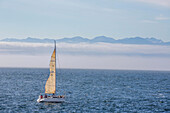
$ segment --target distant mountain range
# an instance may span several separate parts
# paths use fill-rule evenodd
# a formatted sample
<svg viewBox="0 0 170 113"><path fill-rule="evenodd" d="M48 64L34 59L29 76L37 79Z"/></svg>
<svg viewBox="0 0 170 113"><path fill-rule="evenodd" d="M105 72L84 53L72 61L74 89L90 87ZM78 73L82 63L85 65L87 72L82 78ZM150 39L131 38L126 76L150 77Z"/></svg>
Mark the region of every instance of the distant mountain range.
<svg viewBox="0 0 170 113"><path fill-rule="evenodd" d="M78 36L76 37L68 38L56 39L57 42L72 43L84 43L82 42L89 43L95 43L99 42L108 43L113 43L130 44L139 44L156 45L170 45L170 42L164 42L161 40L154 38L148 38L136 37L128 38L120 39L116 40L110 37L103 36L99 36L92 39L85 38ZM53 43L54 39L46 39L48 38L43 39L33 38L29 37L25 39L22 39L8 38L4 39L0 40L0 41L11 42L23 42L40 43Z"/></svg>

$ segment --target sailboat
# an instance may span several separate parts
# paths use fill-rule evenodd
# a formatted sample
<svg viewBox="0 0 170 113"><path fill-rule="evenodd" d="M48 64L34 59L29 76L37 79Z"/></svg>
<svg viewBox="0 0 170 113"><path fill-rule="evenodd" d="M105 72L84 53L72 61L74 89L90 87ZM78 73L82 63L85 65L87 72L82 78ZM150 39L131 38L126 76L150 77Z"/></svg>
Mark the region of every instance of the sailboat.
<svg viewBox="0 0 170 113"><path fill-rule="evenodd" d="M50 74L48 80L46 81L45 90L45 94L44 96L42 95L41 94L37 100L37 102L52 102L59 103L64 102L64 96L62 95L57 96L56 93L56 74L57 76L56 71L56 41L54 41L54 50L51 57L50 64Z"/></svg>

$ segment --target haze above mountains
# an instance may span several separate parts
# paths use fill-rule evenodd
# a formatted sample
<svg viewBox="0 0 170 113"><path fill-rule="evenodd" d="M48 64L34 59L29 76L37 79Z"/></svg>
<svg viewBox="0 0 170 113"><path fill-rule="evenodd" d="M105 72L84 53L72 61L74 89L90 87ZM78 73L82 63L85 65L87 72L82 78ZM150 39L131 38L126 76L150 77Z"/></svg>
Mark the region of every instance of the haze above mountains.
<svg viewBox="0 0 170 113"><path fill-rule="evenodd" d="M128 44L139 44L156 45L170 45L170 42L165 42L161 40L154 38L148 38L136 37L120 39L116 40L110 37L103 36L99 36L92 39L85 38L78 36L70 38L66 38L56 39L56 40L59 44L59 42L68 43L96 43L100 42L107 43L111 43ZM29 37L25 39L8 38L7 38L0 40L2 43L2 41L5 42L22 42L39 43L53 43L54 39L50 39L46 38L45 39L33 38Z"/></svg>

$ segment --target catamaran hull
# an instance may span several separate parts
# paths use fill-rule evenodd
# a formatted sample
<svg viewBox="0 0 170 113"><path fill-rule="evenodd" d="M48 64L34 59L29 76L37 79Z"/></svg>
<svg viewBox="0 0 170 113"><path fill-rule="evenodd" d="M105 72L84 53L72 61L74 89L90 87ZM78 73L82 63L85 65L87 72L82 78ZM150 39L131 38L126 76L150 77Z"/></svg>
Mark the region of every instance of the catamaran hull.
<svg viewBox="0 0 170 113"><path fill-rule="evenodd" d="M37 99L37 102L42 103L42 102L55 103L60 103L64 102L64 98L44 98L40 99L41 98Z"/></svg>

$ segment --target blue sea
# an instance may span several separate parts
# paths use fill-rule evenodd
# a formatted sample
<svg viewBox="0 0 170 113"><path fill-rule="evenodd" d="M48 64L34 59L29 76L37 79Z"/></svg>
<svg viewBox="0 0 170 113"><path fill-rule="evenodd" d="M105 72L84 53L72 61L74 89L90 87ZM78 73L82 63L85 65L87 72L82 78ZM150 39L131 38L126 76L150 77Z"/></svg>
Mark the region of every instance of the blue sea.
<svg viewBox="0 0 170 113"><path fill-rule="evenodd" d="M120 70L103 70L69 69L62 69L58 71L57 84L57 91L59 95L65 95L66 97L64 103L37 103L38 96L44 93L45 84L49 74L49 69L13 68L0 68L0 113L22 113L47 112L52 113L56 112L71 113L79 113L83 112L98 113L162 113L170 113L170 72L166 71L142 71Z"/></svg>

